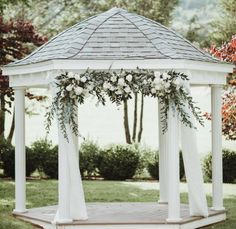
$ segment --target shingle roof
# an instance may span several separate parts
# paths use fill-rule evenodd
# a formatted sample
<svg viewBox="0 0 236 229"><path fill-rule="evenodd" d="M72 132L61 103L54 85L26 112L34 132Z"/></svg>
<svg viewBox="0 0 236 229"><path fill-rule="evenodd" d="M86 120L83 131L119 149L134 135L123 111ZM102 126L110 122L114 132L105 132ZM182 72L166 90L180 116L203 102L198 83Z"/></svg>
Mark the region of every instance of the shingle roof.
<svg viewBox="0 0 236 229"><path fill-rule="evenodd" d="M9 65L21 65L40 62L55 59L85 60L110 59L181 59L212 62L217 62L217 60L194 46L188 41L170 29L156 22L142 16L132 13L130 13L125 10L117 8L113 8L110 10L81 22L71 27L53 38L24 59L15 62Z"/></svg>

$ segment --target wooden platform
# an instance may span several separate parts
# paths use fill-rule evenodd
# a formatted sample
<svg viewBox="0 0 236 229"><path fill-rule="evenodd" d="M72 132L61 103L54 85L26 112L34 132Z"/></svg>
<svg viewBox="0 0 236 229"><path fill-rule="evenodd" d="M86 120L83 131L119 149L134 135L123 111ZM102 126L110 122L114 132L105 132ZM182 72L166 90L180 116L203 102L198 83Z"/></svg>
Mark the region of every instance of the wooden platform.
<svg viewBox="0 0 236 229"><path fill-rule="evenodd" d="M215 211L209 210L209 217L205 218L201 217L191 217L189 214L189 209L187 205L181 205L181 221L177 223L166 223L167 213L167 205L163 205L155 203L88 203L87 207L89 219L85 221L75 221L69 224L63 224L53 225L52 222L58 206L52 206L30 209L25 213L13 213L16 217L23 220L42 227L46 229L118 229L155 229L189 229L198 228L222 221L226 219L226 215L225 211Z"/></svg>

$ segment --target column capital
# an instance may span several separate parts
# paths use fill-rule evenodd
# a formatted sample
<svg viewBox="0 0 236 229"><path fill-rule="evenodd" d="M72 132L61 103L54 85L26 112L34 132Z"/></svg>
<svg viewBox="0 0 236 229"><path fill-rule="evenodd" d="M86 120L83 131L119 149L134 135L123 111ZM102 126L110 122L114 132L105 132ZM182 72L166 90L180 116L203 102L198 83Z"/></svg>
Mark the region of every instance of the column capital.
<svg viewBox="0 0 236 229"><path fill-rule="evenodd" d="M26 90L26 87L20 86L15 86L17 87L13 87L11 88L15 91L16 90Z"/></svg>
<svg viewBox="0 0 236 229"><path fill-rule="evenodd" d="M210 86L213 88L223 88L224 85L220 84L211 84Z"/></svg>

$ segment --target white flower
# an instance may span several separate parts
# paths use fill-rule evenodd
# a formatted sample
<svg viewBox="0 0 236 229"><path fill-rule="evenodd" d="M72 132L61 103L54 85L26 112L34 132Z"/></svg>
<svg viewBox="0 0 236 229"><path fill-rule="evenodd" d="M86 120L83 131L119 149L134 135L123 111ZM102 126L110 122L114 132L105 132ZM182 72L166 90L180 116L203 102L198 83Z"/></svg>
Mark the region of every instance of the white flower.
<svg viewBox="0 0 236 229"><path fill-rule="evenodd" d="M109 89L113 86L108 82L104 82L103 87L105 90Z"/></svg>
<svg viewBox="0 0 236 229"><path fill-rule="evenodd" d="M74 77L76 80L80 80L80 74L76 73L74 76Z"/></svg>
<svg viewBox="0 0 236 229"><path fill-rule="evenodd" d="M152 88L151 91L152 94L155 94L156 93L156 89L154 88Z"/></svg>
<svg viewBox="0 0 236 229"><path fill-rule="evenodd" d="M125 85L125 82L123 78L120 78L118 81L118 85L123 86Z"/></svg>
<svg viewBox="0 0 236 229"><path fill-rule="evenodd" d="M115 89L114 85L113 87L112 85L110 88L110 91L114 91Z"/></svg>
<svg viewBox="0 0 236 229"><path fill-rule="evenodd" d="M153 82L156 84L160 84L161 83L161 79L158 77L159 78L156 77Z"/></svg>
<svg viewBox="0 0 236 229"><path fill-rule="evenodd" d="M147 79L143 80L143 84L146 85L147 84L147 80L145 80Z"/></svg>
<svg viewBox="0 0 236 229"><path fill-rule="evenodd" d="M157 71L156 72L155 70L154 75L156 78L160 78L161 73Z"/></svg>
<svg viewBox="0 0 236 229"><path fill-rule="evenodd" d="M165 80L169 78L169 74L165 72L165 73L162 74L162 78Z"/></svg>
<svg viewBox="0 0 236 229"><path fill-rule="evenodd" d="M130 87L128 86L127 87L126 86L124 90L126 93L130 93L131 91Z"/></svg>
<svg viewBox="0 0 236 229"><path fill-rule="evenodd" d="M70 78L74 78L75 76L73 72L68 72L68 77Z"/></svg>
<svg viewBox="0 0 236 229"><path fill-rule="evenodd" d="M162 85L161 84L157 84L155 87L156 90L161 90L162 89Z"/></svg>
<svg viewBox="0 0 236 229"><path fill-rule="evenodd" d="M76 95L81 95L83 93L84 89L81 87L76 87L75 90Z"/></svg>
<svg viewBox="0 0 236 229"><path fill-rule="evenodd" d="M115 76L114 74L111 78L112 83L113 82L116 82L117 78L116 74Z"/></svg>
<svg viewBox="0 0 236 229"><path fill-rule="evenodd" d="M73 87L71 84L67 86L66 89L68 91L72 91Z"/></svg>
<svg viewBox="0 0 236 229"><path fill-rule="evenodd" d="M123 93L119 88L116 92L115 90L115 94L119 95L123 94Z"/></svg>
<svg viewBox="0 0 236 229"><path fill-rule="evenodd" d="M165 89L169 89L170 85L170 83L168 82L164 82L164 84L163 84Z"/></svg>
<svg viewBox="0 0 236 229"><path fill-rule="evenodd" d="M130 74L129 73L126 77L126 80L129 82L131 82L133 78L134 77Z"/></svg>
<svg viewBox="0 0 236 229"><path fill-rule="evenodd" d="M79 80L84 83L87 81L87 78L84 76Z"/></svg>
<svg viewBox="0 0 236 229"><path fill-rule="evenodd" d="M87 88L90 92L91 91L94 89L94 86L90 84L90 85L87 86Z"/></svg>

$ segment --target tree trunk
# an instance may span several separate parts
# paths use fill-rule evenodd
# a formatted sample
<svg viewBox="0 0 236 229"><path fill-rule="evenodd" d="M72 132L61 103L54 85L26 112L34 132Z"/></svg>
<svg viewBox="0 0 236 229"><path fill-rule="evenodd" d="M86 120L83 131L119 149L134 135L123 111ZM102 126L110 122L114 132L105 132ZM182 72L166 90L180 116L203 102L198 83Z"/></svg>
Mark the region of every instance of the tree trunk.
<svg viewBox="0 0 236 229"><path fill-rule="evenodd" d="M138 95L139 94L135 93L134 106L134 117L133 128L132 141L135 142L136 142L136 138L137 126L137 117L138 101Z"/></svg>
<svg viewBox="0 0 236 229"><path fill-rule="evenodd" d="M11 144L13 136L15 128L15 110L14 108L13 114L11 126L9 134L7 138L7 142L8 140Z"/></svg>
<svg viewBox="0 0 236 229"><path fill-rule="evenodd" d="M143 117L144 103L144 96L142 93L141 102L140 117L140 124L138 136L138 143L142 142L141 141L142 134L143 130Z"/></svg>
<svg viewBox="0 0 236 229"><path fill-rule="evenodd" d="M130 132L129 127L128 112L128 107L127 100L124 100L124 127L125 131L126 143L130 144L132 143L131 140Z"/></svg>
<svg viewBox="0 0 236 229"><path fill-rule="evenodd" d="M5 129L5 96L4 94L0 94L0 104L1 102L0 107L1 107L0 114L0 140L1 140L5 139L4 135Z"/></svg>

